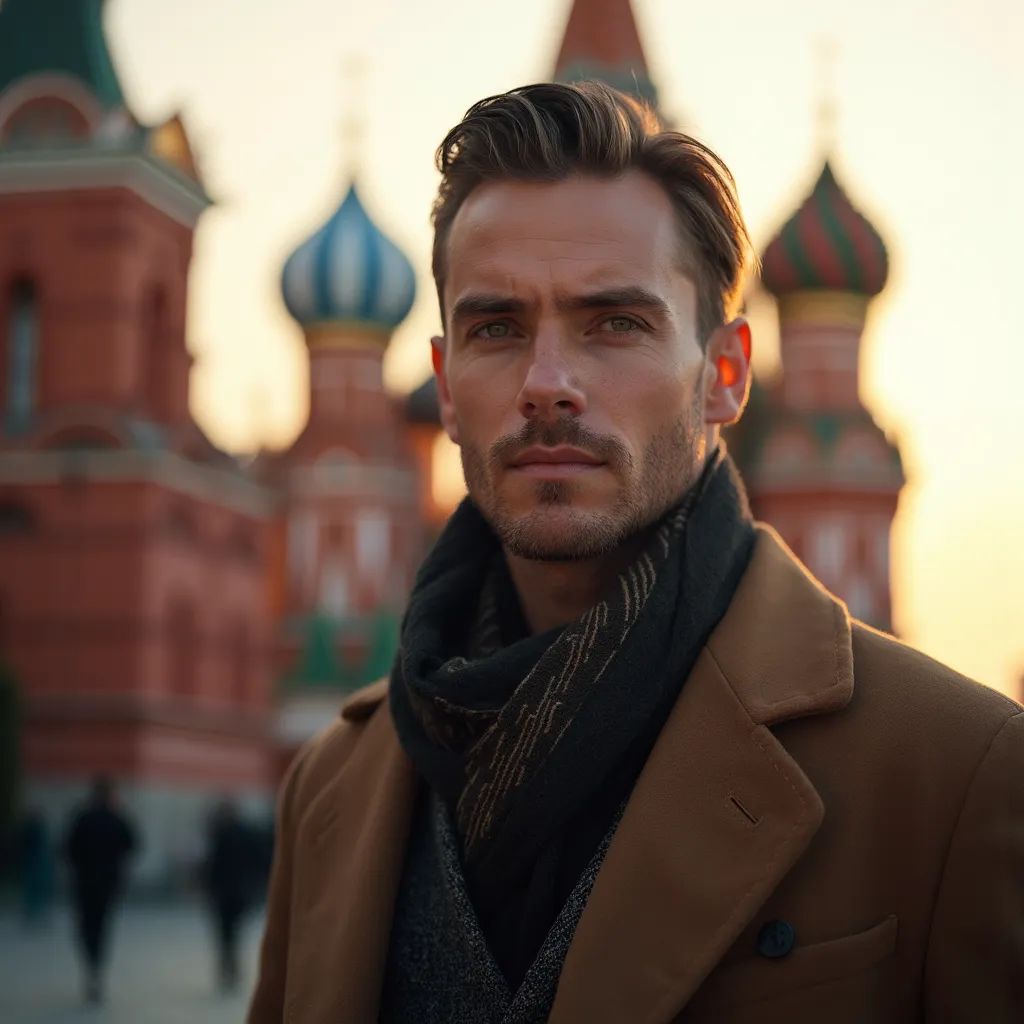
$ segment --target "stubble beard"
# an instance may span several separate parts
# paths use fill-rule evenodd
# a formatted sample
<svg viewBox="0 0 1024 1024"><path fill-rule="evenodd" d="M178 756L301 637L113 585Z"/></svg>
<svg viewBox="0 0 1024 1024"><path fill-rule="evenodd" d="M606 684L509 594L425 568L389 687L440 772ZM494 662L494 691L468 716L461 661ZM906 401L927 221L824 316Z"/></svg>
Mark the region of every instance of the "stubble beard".
<svg viewBox="0 0 1024 1024"><path fill-rule="evenodd" d="M704 454L702 423L691 409L648 443L638 461L618 441L597 437L584 431L571 421L541 430L528 427L515 438L505 439L492 447L489 459L478 449L464 443L460 450L468 493L509 554L525 559L555 562L583 561L608 555L656 521L684 495L699 475ZM493 484L504 468L503 450L520 450L532 443L576 445L606 460L608 470L619 479L618 494L609 508L598 510L576 508L572 503L579 486L574 480L535 482L535 507L524 514L512 512Z"/></svg>

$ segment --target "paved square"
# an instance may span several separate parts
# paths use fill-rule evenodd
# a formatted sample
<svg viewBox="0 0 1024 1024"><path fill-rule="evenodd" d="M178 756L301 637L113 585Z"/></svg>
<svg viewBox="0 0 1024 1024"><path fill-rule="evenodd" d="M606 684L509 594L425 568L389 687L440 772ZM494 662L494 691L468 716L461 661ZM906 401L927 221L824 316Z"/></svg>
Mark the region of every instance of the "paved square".
<svg viewBox="0 0 1024 1024"><path fill-rule="evenodd" d="M8 910L0 911L0 1021L4 1024L231 1024L243 1022L252 983L262 924L259 914L249 918L243 933L243 982L237 994L224 996L216 990L214 950L210 925L201 905L192 902L171 906L123 906L113 925L105 1005L90 1008L83 1003L81 977L74 945L71 917L66 907L57 907L48 930L25 933L16 917Z"/></svg>

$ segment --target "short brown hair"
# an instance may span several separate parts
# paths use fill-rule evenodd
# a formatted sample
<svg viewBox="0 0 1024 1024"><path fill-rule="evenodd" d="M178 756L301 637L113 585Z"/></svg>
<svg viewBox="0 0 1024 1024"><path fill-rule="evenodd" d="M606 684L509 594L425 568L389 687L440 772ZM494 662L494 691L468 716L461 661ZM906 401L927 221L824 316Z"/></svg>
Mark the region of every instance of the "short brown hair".
<svg viewBox="0 0 1024 1024"><path fill-rule="evenodd" d="M702 344L716 327L736 314L750 245L730 171L710 148L683 133L665 130L650 107L597 81L572 84L535 84L475 102L437 149L436 162L442 178L431 216L435 231L432 266L444 321L443 293L446 273L446 244L452 223L463 202L478 185L494 180L559 181L575 173L614 177L634 168L646 172L664 188L675 208L683 242L682 268L694 281L698 296L698 328Z"/></svg>

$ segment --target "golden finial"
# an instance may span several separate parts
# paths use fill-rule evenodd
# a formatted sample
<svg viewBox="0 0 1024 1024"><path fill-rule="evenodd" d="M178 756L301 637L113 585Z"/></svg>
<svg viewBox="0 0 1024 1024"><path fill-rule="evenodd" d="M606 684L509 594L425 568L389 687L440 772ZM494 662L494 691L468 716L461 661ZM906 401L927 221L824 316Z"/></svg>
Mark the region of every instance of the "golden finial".
<svg viewBox="0 0 1024 1024"><path fill-rule="evenodd" d="M354 178L358 169L365 136L365 120L363 114L365 91L364 87L367 62L364 56L358 53L351 53L343 61L344 94L345 112L343 119L343 135L347 151L347 160L350 177Z"/></svg>
<svg viewBox="0 0 1024 1024"><path fill-rule="evenodd" d="M826 158L833 152L836 141L836 125L838 114L836 95L835 73L839 47L834 37L820 37L816 47L817 67L816 71L817 113L817 130L819 147Z"/></svg>

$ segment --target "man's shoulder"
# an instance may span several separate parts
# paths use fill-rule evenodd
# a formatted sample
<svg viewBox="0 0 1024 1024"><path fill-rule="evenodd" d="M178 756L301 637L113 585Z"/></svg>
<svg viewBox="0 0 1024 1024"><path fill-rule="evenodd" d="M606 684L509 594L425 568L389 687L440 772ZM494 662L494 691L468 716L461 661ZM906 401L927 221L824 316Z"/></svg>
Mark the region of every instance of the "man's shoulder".
<svg viewBox="0 0 1024 1024"><path fill-rule="evenodd" d="M356 691L343 703L340 713L340 717L343 721L352 722L361 722L367 720L386 701L389 687L389 679L385 677Z"/></svg>
<svg viewBox="0 0 1024 1024"><path fill-rule="evenodd" d="M386 704L389 681L385 678L356 691L344 701L338 714L333 721L304 743L293 760L282 787L298 805L308 803L345 765L373 717Z"/></svg>
<svg viewBox="0 0 1024 1024"><path fill-rule="evenodd" d="M1010 718L1021 713L1024 708L1000 692L973 680L917 649L889 635L853 619L851 632L854 666L855 692L862 699L884 707L887 716L894 721L911 719L923 725L944 723L969 733L994 734Z"/></svg>

